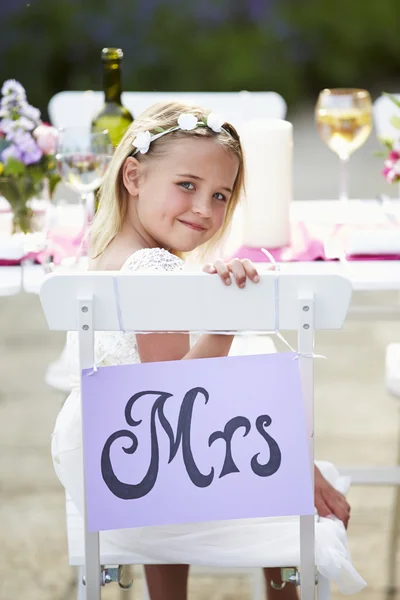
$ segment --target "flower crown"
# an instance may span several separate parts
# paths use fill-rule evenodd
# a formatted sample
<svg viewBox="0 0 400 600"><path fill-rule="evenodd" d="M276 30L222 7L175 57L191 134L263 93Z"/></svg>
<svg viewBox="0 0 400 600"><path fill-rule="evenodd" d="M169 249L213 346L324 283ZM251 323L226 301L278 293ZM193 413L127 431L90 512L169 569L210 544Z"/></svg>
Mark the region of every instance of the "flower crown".
<svg viewBox="0 0 400 600"><path fill-rule="evenodd" d="M202 117L199 121L196 116L190 113L182 113L177 120L178 125L165 130L160 127L155 128L153 133L150 131L140 131L132 142L135 149L130 156L134 156L138 153L145 154L147 153L152 142L167 134L178 130L189 131L193 130L199 127L208 127L217 133L221 132L222 130L227 131L223 126L225 122L220 116L214 113L210 113L207 117Z"/></svg>

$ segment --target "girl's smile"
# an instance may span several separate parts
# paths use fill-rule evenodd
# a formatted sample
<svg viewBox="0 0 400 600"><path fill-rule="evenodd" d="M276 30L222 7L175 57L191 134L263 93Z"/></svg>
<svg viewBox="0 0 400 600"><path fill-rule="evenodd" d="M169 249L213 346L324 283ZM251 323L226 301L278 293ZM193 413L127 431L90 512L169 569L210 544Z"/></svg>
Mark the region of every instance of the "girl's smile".
<svg viewBox="0 0 400 600"><path fill-rule="evenodd" d="M206 230L206 228L204 226L198 225L192 222L188 222L180 219L178 219L179 222L193 230L201 232Z"/></svg>

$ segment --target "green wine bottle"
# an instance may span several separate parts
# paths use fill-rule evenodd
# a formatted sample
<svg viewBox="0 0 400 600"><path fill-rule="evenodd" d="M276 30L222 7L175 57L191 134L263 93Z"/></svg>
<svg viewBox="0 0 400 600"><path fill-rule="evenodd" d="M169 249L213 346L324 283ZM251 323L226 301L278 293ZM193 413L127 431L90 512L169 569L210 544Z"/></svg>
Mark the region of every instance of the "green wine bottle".
<svg viewBox="0 0 400 600"><path fill-rule="evenodd" d="M108 130L112 144L115 148L120 141L133 120L132 114L122 105L121 98L122 89L121 84L121 65L123 57L123 51L118 48L104 48L101 55L103 66L103 83L105 99L104 105L100 111L93 119L91 127L93 132L99 131Z"/></svg>

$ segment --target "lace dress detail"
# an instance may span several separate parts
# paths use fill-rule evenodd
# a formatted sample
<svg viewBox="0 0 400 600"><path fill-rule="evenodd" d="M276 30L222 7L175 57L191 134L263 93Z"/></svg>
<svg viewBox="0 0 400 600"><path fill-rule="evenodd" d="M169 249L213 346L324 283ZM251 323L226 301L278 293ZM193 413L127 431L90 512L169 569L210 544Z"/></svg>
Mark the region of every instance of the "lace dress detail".
<svg viewBox="0 0 400 600"><path fill-rule="evenodd" d="M152 249L143 249L136 252L130 256L124 264L121 270L124 271L162 271L170 272L178 270L182 270L184 264L182 260L164 249L160 248L154 248Z"/></svg>

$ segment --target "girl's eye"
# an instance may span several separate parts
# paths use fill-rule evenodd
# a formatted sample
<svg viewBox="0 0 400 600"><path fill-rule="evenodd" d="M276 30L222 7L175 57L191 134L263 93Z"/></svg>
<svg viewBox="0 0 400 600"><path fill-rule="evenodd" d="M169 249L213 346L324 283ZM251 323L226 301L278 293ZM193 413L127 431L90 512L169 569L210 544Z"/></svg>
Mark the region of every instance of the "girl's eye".
<svg viewBox="0 0 400 600"><path fill-rule="evenodd" d="M226 201L226 197L222 194L220 193L215 193L214 196L217 200L224 201Z"/></svg>
<svg viewBox="0 0 400 600"><path fill-rule="evenodd" d="M181 182L179 185L185 189L191 191L195 189L194 186L194 184L190 182Z"/></svg>

